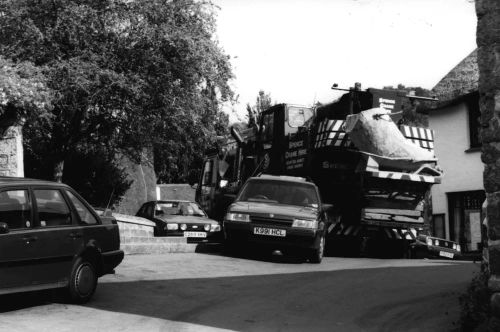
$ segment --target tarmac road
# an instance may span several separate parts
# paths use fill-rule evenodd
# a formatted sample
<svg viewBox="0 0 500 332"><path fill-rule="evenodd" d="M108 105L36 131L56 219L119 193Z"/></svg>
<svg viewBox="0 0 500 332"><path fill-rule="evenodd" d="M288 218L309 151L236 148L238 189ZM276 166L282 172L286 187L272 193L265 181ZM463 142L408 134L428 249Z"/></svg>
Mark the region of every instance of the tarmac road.
<svg viewBox="0 0 500 332"><path fill-rule="evenodd" d="M217 254L179 254L127 256L114 275L102 277L93 301L84 306L55 303L47 293L21 294L0 297L0 331L207 331L224 329L246 331L449 331L457 328L459 309L458 298L480 266L475 263L426 260L394 260L326 257L321 265L305 263L281 256L245 257L224 257Z"/></svg>

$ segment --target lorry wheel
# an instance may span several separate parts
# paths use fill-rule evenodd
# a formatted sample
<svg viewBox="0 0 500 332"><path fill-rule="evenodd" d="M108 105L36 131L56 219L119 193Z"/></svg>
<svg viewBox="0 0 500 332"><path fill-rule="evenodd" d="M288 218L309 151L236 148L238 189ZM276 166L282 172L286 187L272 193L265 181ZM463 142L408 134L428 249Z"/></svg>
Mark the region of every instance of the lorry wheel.
<svg viewBox="0 0 500 332"><path fill-rule="evenodd" d="M90 300L90 299L94 293L97 286L97 282L98 278L95 266L89 261L80 257L75 261L69 279L69 283L67 291L70 300L75 303L84 303Z"/></svg>
<svg viewBox="0 0 500 332"><path fill-rule="evenodd" d="M325 236L324 234L320 236L319 242L317 248L314 248L310 253L309 257L309 261L312 263L321 263L324 254L325 246Z"/></svg>

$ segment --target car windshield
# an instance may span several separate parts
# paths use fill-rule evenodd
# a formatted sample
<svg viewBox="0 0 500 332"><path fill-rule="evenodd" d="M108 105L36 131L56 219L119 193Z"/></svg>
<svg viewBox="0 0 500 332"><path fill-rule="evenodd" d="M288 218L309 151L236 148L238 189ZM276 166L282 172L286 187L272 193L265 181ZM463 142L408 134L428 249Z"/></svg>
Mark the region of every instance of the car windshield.
<svg viewBox="0 0 500 332"><path fill-rule="evenodd" d="M305 183L300 183L287 181L265 180L250 180L243 188L237 200L240 201L258 201L281 204L292 205L316 208L319 206L319 199L315 189L312 185Z"/></svg>
<svg viewBox="0 0 500 332"><path fill-rule="evenodd" d="M206 216L205 212L194 202L188 202L169 201L165 202L161 202L156 204L155 209L155 216L164 215L173 215L196 216Z"/></svg>

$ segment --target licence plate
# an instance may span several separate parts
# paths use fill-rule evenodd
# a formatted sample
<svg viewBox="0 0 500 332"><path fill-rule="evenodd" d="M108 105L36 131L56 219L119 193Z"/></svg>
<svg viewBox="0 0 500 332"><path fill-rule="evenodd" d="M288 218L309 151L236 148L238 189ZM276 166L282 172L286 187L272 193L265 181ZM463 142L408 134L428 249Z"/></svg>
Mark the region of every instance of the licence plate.
<svg viewBox="0 0 500 332"><path fill-rule="evenodd" d="M205 238L207 237L207 233L205 232L184 232L184 237L192 237L201 238Z"/></svg>
<svg viewBox="0 0 500 332"><path fill-rule="evenodd" d="M286 230L280 229L275 229L258 227L254 227L254 234L261 235L276 236L281 237L285 237L286 235Z"/></svg>
<svg viewBox="0 0 500 332"><path fill-rule="evenodd" d="M441 251L439 252L439 256L450 258L452 259L454 256L454 254L452 253Z"/></svg>

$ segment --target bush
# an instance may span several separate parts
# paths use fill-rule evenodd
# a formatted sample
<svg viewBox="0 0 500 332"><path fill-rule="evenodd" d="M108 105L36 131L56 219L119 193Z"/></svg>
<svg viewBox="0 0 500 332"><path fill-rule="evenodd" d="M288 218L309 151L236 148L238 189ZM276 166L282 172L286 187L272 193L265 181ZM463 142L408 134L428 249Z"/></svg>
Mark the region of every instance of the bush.
<svg viewBox="0 0 500 332"><path fill-rule="evenodd" d="M488 321L491 316L490 302L491 292L488 287L488 280L489 276L487 272L482 271L474 277L468 287L466 293L460 296L459 301L461 306L460 325L460 330L463 331L486 330L486 328Z"/></svg>

